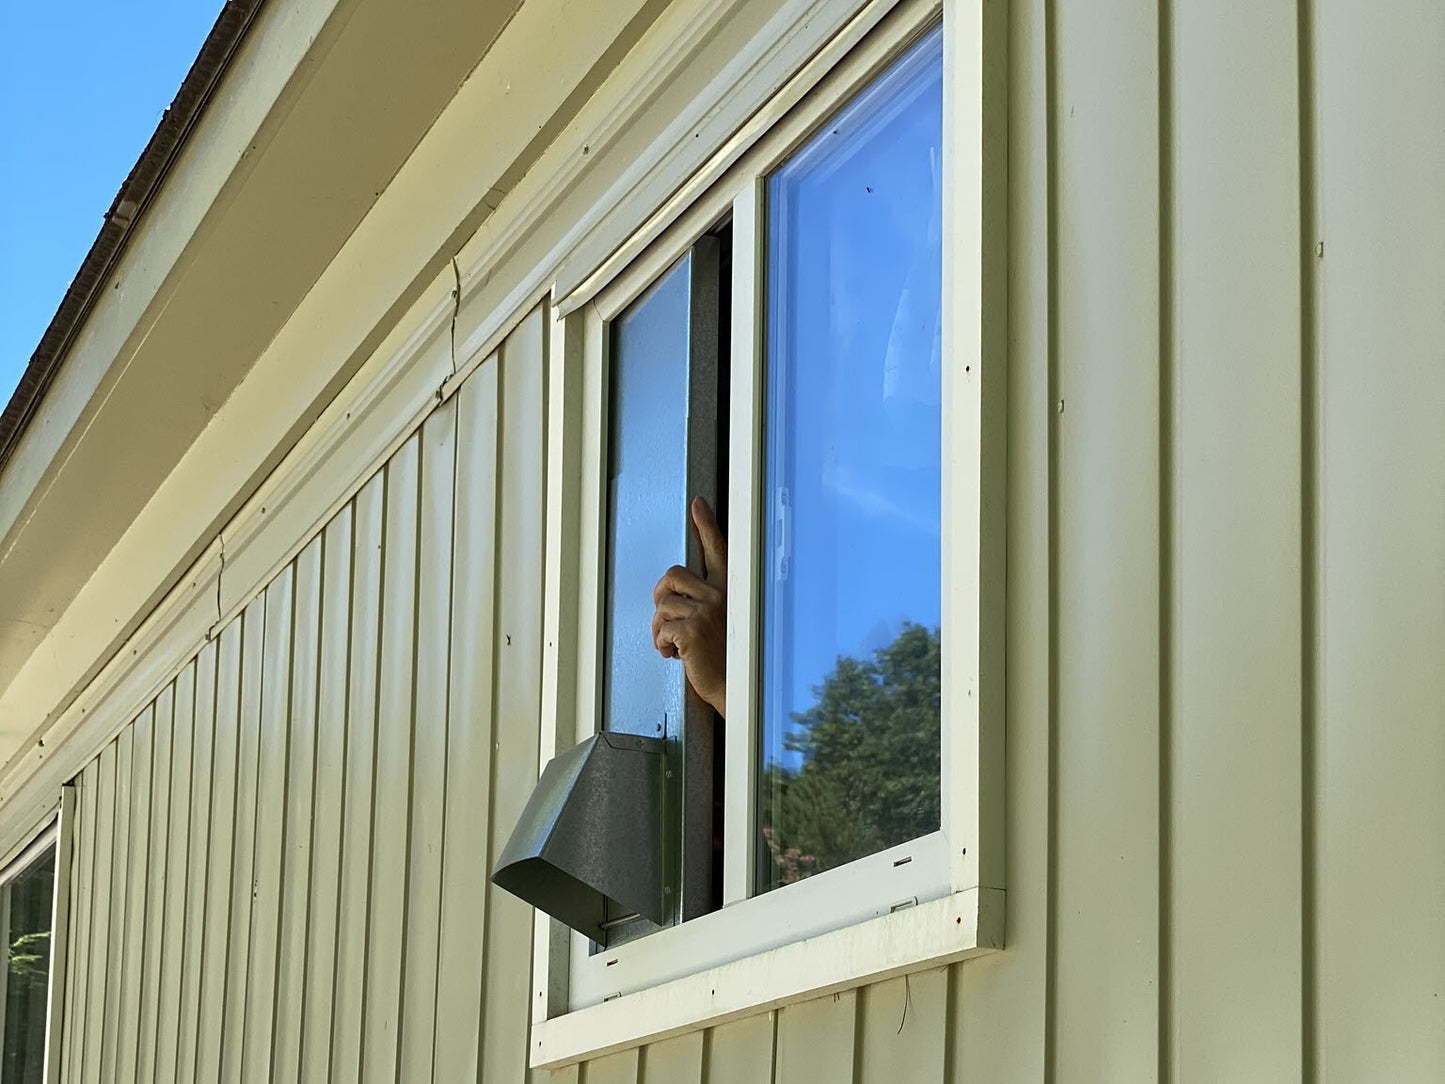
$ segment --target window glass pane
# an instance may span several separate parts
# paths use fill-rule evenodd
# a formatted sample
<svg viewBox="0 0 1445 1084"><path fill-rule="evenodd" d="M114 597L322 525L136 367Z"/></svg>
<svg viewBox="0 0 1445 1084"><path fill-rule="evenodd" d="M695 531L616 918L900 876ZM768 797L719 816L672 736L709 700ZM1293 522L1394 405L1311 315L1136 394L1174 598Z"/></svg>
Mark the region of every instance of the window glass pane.
<svg viewBox="0 0 1445 1084"><path fill-rule="evenodd" d="M940 821L940 747L941 254L942 34L936 31L917 45L786 163L769 181L766 518L758 888L765 891L939 829Z"/></svg>
<svg viewBox="0 0 1445 1084"><path fill-rule="evenodd" d="M53 845L21 873L0 887L0 915L4 916L7 950L7 967L3 1003L0 1012L3 1022L3 1055L0 1059L0 1084L40 1084L43 1074L48 987L55 850Z"/></svg>
<svg viewBox="0 0 1445 1084"><path fill-rule="evenodd" d="M610 459L606 629L607 653L605 729L654 737L677 737L684 701L683 669L674 661L663 658L652 645L653 586L668 567L686 562L686 471L689 339L689 254L614 322L611 333Z"/></svg>
<svg viewBox="0 0 1445 1084"><path fill-rule="evenodd" d="M693 917L711 908L713 883L712 710L686 687L682 662L662 657L653 644L654 587L670 566L681 565L702 574L702 556L690 526L689 503L695 495L715 504L718 433L718 358L720 314L720 239L705 235L644 294L614 321L610 330L610 415L607 568L605 729L666 739L668 764L663 835L665 882L678 919ZM646 924L612 927L609 945L646 933Z"/></svg>

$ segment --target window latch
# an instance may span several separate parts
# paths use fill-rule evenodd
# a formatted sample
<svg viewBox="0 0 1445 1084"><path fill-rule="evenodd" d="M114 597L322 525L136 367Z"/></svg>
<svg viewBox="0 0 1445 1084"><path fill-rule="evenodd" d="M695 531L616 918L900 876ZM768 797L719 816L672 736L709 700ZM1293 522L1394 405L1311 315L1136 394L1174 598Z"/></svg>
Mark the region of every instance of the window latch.
<svg viewBox="0 0 1445 1084"><path fill-rule="evenodd" d="M776 540L774 578L775 582L785 581L789 576L792 545L792 512L790 490L786 487L777 487L775 499Z"/></svg>

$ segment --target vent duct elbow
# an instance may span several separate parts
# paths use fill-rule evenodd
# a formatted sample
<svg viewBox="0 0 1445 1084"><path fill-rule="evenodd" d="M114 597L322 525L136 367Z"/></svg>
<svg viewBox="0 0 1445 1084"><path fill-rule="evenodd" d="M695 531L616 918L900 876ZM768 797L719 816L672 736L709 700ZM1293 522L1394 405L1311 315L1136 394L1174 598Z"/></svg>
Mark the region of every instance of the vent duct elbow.
<svg viewBox="0 0 1445 1084"><path fill-rule="evenodd" d="M666 916L663 835L665 744L664 740L603 731L558 756L546 766L491 875L494 884L598 942L605 942L604 922L620 913L633 912L660 924Z"/></svg>

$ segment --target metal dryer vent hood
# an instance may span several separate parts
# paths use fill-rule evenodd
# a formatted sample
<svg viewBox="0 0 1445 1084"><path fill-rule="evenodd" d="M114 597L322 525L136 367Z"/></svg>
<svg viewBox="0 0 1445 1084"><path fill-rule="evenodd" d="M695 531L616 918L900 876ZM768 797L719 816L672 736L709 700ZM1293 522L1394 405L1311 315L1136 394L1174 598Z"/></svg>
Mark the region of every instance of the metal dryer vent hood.
<svg viewBox="0 0 1445 1084"><path fill-rule="evenodd" d="M547 765L491 875L492 882L597 942L606 941L603 925L610 913L634 912L660 924L666 916L662 827L666 743L660 739L603 731L556 757Z"/></svg>

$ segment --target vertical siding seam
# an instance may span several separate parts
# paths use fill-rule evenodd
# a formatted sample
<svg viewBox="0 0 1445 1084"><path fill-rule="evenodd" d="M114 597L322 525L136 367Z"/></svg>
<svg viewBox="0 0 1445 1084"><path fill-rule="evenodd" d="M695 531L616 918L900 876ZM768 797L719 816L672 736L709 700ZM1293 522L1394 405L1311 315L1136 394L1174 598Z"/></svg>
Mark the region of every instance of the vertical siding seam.
<svg viewBox="0 0 1445 1084"><path fill-rule="evenodd" d="M126 915L120 962L118 1028L115 1069L117 1081L128 1077L135 1081L138 1061L140 1002L143 995L141 976L145 953L146 929L146 881L149 870L149 842L151 823L151 786L154 755L155 705L153 700L141 713L137 720L150 716L149 730L144 757L137 755L141 744L138 737L132 739L131 764L129 839L125 875ZM135 967L134 1006L129 995L131 969L126 965L133 961ZM145 777L145 803L137 802L139 782L143 770ZM144 808L146 818L143 832L138 830L137 814ZM124 1058L128 1046L131 1058Z"/></svg>
<svg viewBox="0 0 1445 1084"><path fill-rule="evenodd" d="M130 743L121 741L129 731L125 731L115 740L114 807L111 850L108 861L110 886L108 897L107 938L103 977L103 1017L98 1023L101 1029L97 1080L105 1078L107 1065L112 1069L110 1076L114 1076L116 1038L114 1023L119 1017L119 953L123 952L126 908L126 882L122 880L117 890L116 878L128 863L129 847L129 812L122 800L122 748L126 751L125 761L128 770ZM125 816L125 833L119 832L121 817ZM125 860L117 861L117 852L124 848ZM128 777L123 790L129 798L130 786Z"/></svg>
<svg viewBox="0 0 1445 1084"><path fill-rule="evenodd" d="M1048 401L1041 405L1047 416L1046 484L1047 546L1047 760L1045 968L1044 1075L1046 1084L1057 1077L1058 900L1059 890L1058 838L1059 834L1059 587L1060 545L1058 528L1059 492L1059 419L1052 406L1059 401L1058 222L1059 165L1058 36L1057 0L1040 0L1042 6L1045 119L1045 232L1046 382Z"/></svg>
<svg viewBox="0 0 1445 1084"><path fill-rule="evenodd" d="M945 980L945 1018L943 1061L943 1080L951 1082L955 1079L956 1067L957 1032L959 1019L958 993L959 975L959 964L947 966Z"/></svg>
<svg viewBox="0 0 1445 1084"><path fill-rule="evenodd" d="M346 813L348 809L348 795L351 731L351 681L354 617L357 517L356 499L354 494L347 503L351 513L351 527L345 552L347 567L344 611L346 616L341 714L343 739L340 754L340 789L338 794L339 812L338 820L336 898L332 905L335 915L333 934L336 949L340 947L342 879L342 857L340 849L344 846ZM336 1032L336 998L339 951L332 951L327 1037L325 1046L327 1080L331 1078ZM318 675L318 699L320 694L320 681ZM323 540L323 556L326 548Z"/></svg>
<svg viewBox="0 0 1445 1084"><path fill-rule="evenodd" d="M299 554L288 566L291 577L289 628L284 683L285 697L285 735L281 756L282 784L279 793L281 812L277 874L274 892L276 915L276 933L273 947L270 1038L268 1044L268 1080L276 1079L276 1046L283 965L280 952L285 930L284 911L287 894L287 853L289 849L291 770L291 763L295 708L294 699L296 670L297 618L299 587ZM304 990L305 953L303 941L302 961Z"/></svg>
<svg viewBox="0 0 1445 1084"><path fill-rule="evenodd" d="M495 402L494 454L492 458L494 489L492 576L494 583L498 583L502 572L501 566L503 527L506 510L503 480L505 449L505 384L507 369L504 363L505 347L499 347L494 363L497 367ZM494 677L489 690L489 743L493 751L488 762L488 773L486 861L489 870L495 859L494 837L497 830L496 823L498 758L495 754L498 738L499 696L503 683L494 676L502 673L498 663L498 625L501 619L501 605L494 599L491 615L491 651ZM484 911L481 942L482 969L478 979L480 988L477 1040L477 1084L488 1084L482 1078L485 1056L488 1003L485 977L491 960L492 948L489 924ZM527 1047L530 1062L530 1031ZM485 892L490 895L490 882Z"/></svg>
<svg viewBox="0 0 1445 1084"><path fill-rule="evenodd" d="M443 734L443 755L440 782L441 790L437 864L439 873L436 922L438 955L441 950L443 915L445 908L447 856L446 852L449 764L451 749L451 683L453 659L453 632L456 556L456 501L462 433L461 418L461 398L457 397L453 424L451 480L448 490L451 507L448 517L448 562L446 580L445 661L441 703ZM430 1076L434 1081L436 1070L437 1023L441 1013L434 1008L432 1023L432 1063ZM440 1006L442 968L439 954L433 981L433 1006Z"/></svg>
<svg viewBox="0 0 1445 1084"><path fill-rule="evenodd" d="M175 799L171 783L174 761L177 675L166 688L170 693L169 737L167 743L165 771L166 798L164 806L164 818L157 823L156 786L161 777L157 744L161 732L160 711L156 711L153 726L150 839L158 853L150 858L146 882L147 919L142 951L141 1020L149 1007L149 1028L142 1028L137 1047L137 1080L145 1079L139 1068L147 1061L154 1079L159 1052L160 1008L166 943L164 923L167 881L171 874L169 866L169 840ZM155 974L150 976L146 964L150 958L149 935L153 932L159 932L160 942L155 951ZM159 875L152 875L157 858ZM148 888L153 884L157 889L153 897ZM147 1000L153 996L154 1000L147 1006Z"/></svg>
<svg viewBox="0 0 1445 1084"><path fill-rule="evenodd" d="M1159 237L1158 512L1159 547L1158 682L1158 940L1157 1024L1158 1030L1158 1080L1163 1084L1173 1080L1174 1036L1172 1009L1174 978L1172 924L1173 905L1172 824L1174 810L1173 777L1174 618L1175 604L1175 408L1176 386L1174 231L1174 111L1173 58L1174 24L1172 0L1158 0L1158 221Z"/></svg>
<svg viewBox="0 0 1445 1084"><path fill-rule="evenodd" d="M236 710L234 783L232 789L232 815L229 827L230 837L226 899L224 903L226 922L224 933L225 951L219 976L220 996L218 1017L220 1030L216 1052L215 1079L220 1082L225 1061L224 1036L227 1006L230 999L230 977L233 953L232 904L235 894L234 873L236 866L239 820L241 810L240 775L243 719L241 709L244 692L246 663L245 652L245 629L248 619L246 608L242 608L237 619L238 624L235 669ZM218 686L220 661L218 659Z"/></svg>
<svg viewBox="0 0 1445 1084"><path fill-rule="evenodd" d="M856 994L854 1008L853 1058L852 1068L852 1084L862 1084L865 1023L865 1003L871 988L865 986L858 989ZM773 1075L776 1075L776 1043L774 1043ZM774 1036L777 1029L774 1024Z"/></svg>
<svg viewBox="0 0 1445 1084"><path fill-rule="evenodd" d="M1307 1084L1323 1078L1319 1043L1318 948L1319 944L1316 888L1319 848L1316 818L1318 766L1318 688L1319 508L1318 473L1320 450L1319 348L1317 335L1318 275L1314 246L1320 235L1316 193L1317 121L1315 98L1314 46L1315 20L1312 0L1297 0L1297 64L1299 116L1300 236L1301 445L1301 890L1302 923L1301 968L1301 1080Z"/></svg>
<svg viewBox="0 0 1445 1084"><path fill-rule="evenodd" d="M169 858L172 848L169 840L175 830L173 825L179 809L186 817L187 846L191 827L189 813L192 802L193 776L192 768L195 722L196 684L197 664L194 656L182 669L183 674L188 667L191 672L189 710L185 717L190 718L190 736L189 753L181 770L183 780L177 780L176 753L176 719L181 716L178 698L173 704L171 744L171 762L167 825L167 876L164 881L170 881ZM186 847L180 847L179 887L175 890L181 906L181 927L174 938L164 936L160 954L161 984L164 988L168 960L174 952L183 960L186 928L189 924L185 921L184 908L190 873ZM177 970L175 990L177 998L176 1007L175 1048L172 1052L171 1079L175 1079L176 1056L180 1045L179 1027L180 1005L180 974ZM154 1066L158 1077L161 1070L160 1059L163 1052L160 1046L160 1013L166 1006L158 1006ZM162 881L162 933L166 934L165 919L170 909L165 905L170 897L170 887ZM177 782L184 782L184 799L180 798ZM179 690L178 679L174 687Z"/></svg>
<svg viewBox="0 0 1445 1084"><path fill-rule="evenodd" d="M386 553L387 539L386 528L390 488L387 483L391 467L389 461L381 470L379 529L379 551L377 577L376 634L376 657L372 699L376 710L371 722L373 733L371 752L371 791L368 818L371 827L368 835L365 885L366 904L363 919L360 1008L360 1037L357 1058L358 1069L363 1076L365 1072L365 1040L366 1008L371 988L370 951L373 895L372 890L375 858L378 742L376 738L380 725L379 709L382 669L381 641L386 609Z"/></svg>
<svg viewBox="0 0 1445 1084"><path fill-rule="evenodd" d="M770 1058L768 1082L772 1084L776 1081L777 1067L777 1050L778 1038L779 1010L775 1009L769 1011L770 1037Z"/></svg>
<svg viewBox="0 0 1445 1084"><path fill-rule="evenodd" d="M355 493L350 500L352 528L347 549L348 571L347 575L345 660L342 725L343 739L341 755L340 834L338 841L341 852L338 859L335 938L337 951L333 953L327 1055L327 1080L333 1079L336 1058L337 1016L341 951L341 902L346 890L345 882L347 845L346 821L351 809L352 797L350 793L352 727L352 677L355 639L357 548L361 544L360 518L357 497ZM374 751L372 775L374 780ZM363 952L363 985L364 981L364 956ZM366 487L364 482L358 494Z"/></svg>
<svg viewBox="0 0 1445 1084"><path fill-rule="evenodd" d="M195 930L188 921L181 939L182 986L185 986L185 962L189 955L185 950L193 934L197 942L197 971L205 971L205 913L210 902L211 868L211 817L206 817L204 838L198 836L193 819L186 840L186 901L191 897L191 854L198 839L202 849L201 872L200 913L195 918ZM195 809L195 745L199 732L199 716L194 709L201 701L201 656L197 655L195 694L192 699L191 728L191 798L186 805L190 809ZM207 790L215 787L215 705L219 683L211 671L211 758L207 770ZM195 1013L195 1037L191 1042L191 1079L195 1081L201 1042L201 989L194 987L196 1000ZM181 1071L181 1052L186 1043L185 1034L178 1031L176 1035L175 1081L187 1080ZM215 645L212 649L220 666L221 630L217 629L209 641Z"/></svg>
<svg viewBox="0 0 1445 1084"><path fill-rule="evenodd" d="M402 966L397 976L398 992L396 1019L396 1052L394 1064L396 1084L410 1084L403 1079L402 1032L406 1018L406 987L405 974L408 963L409 922L411 901L412 829L416 790L415 784L417 731L418 659L420 631L422 540L421 536L422 506L426 499L425 468L427 450L420 425L414 435L417 442L416 469L416 492L411 529L413 537L412 598L410 636L410 659L408 725L408 755L406 767L406 823L399 875L402 879L401 904L400 956Z"/></svg>
<svg viewBox="0 0 1445 1084"><path fill-rule="evenodd" d="M157 726L156 700L152 700L137 719L150 715L145 757L137 757L138 739L132 743L130 843L126 870L126 943L121 956L121 977L119 1025L125 1029L118 1040L116 1069L117 1079L137 1079L140 1045L139 1036L144 990L143 978L147 936L147 883L150 872L150 844L153 816L154 743ZM128 974L127 957L131 956L130 943L134 923L136 941L133 956L135 968L135 1005L131 1008L127 994ZM145 774L144 831L137 832L136 815L143 804L136 801L141 771ZM126 1045L131 1047L128 1070L122 1063L121 1053ZM137 864L137 846L142 859Z"/></svg>
<svg viewBox="0 0 1445 1084"><path fill-rule="evenodd" d="M334 515L311 540L318 546L315 568L315 589L313 685L311 701L311 770L308 785L310 815L306 829L307 849L305 866L306 888L302 904L303 912L300 922L302 933L301 942L297 949L302 957L298 999L293 1010L298 1014L295 1042L298 1076L301 1071L307 1046L306 1031L310 956L308 945L315 905L315 879L313 874L317 851L316 830L316 782L321 755L320 736L322 654L326 573L326 555L325 532L335 519ZM293 620L293 659L295 648L295 633ZM273 1078L275 1058L273 1037ZM283 846L287 835L283 829ZM294 672L292 678L293 691L295 678ZM278 963L278 984L280 968Z"/></svg>
<svg viewBox="0 0 1445 1084"><path fill-rule="evenodd" d="M251 1013L250 980L251 957L255 950L257 861L260 856L260 802L262 790L262 759L264 752L261 739L266 701L266 635L267 615L271 604L270 591L262 588L261 632L258 638L260 647L256 685L255 741L256 763L253 781L254 790L250 798L251 840L250 883L243 886L247 902L246 957L244 961L240 986L242 994L241 1017L238 1024L240 1050L238 1067L239 1079L244 1082L246 1078L247 1030ZM245 734L238 735L238 751Z"/></svg>
<svg viewBox="0 0 1445 1084"><path fill-rule="evenodd" d="M214 832L213 812L207 818L206 831L201 840L204 855L201 888L201 914L196 920L197 968L200 975L205 973L205 954L208 926L207 918L213 902L210 898L211 865L215 857L209 844ZM212 640L216 662L212 675L211 686L212 709L211 714L212 733L209 748L208 789L214 792L220 685L220 643L223 630L218 629ZM200 1008L206 1001L204 987L199 985L195 989L197 1001L195 1016L196 1033L192 1043L191 1079L200 1079L201 1033L204 1023ZM180 1044L178 1044L177 1063L177 1079L181 1081L179 1058ZM192 923L188 921L188 930Z"/></svg>

